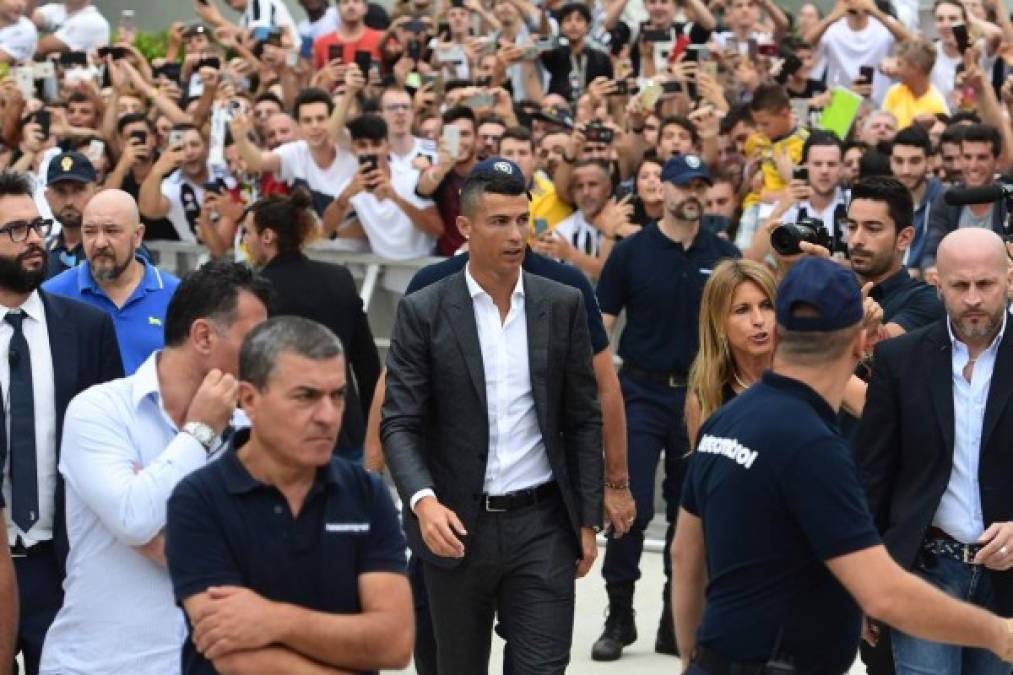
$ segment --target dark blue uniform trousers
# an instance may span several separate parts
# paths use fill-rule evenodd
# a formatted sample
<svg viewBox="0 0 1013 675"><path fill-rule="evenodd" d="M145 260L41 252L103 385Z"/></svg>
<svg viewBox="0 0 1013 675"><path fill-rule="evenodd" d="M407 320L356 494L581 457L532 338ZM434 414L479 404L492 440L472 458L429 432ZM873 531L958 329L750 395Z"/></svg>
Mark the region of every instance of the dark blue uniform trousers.
<svg viewBox="0 0 1013 675"><path fill-rule="evenodd" d="M26 675L35 675L38 671L43 643L47 632L63 602L62 575L56 553L51 549L45 552L25 557L14 557L14 564L18 587L20 619L15 652L23 654Z"/></svg>

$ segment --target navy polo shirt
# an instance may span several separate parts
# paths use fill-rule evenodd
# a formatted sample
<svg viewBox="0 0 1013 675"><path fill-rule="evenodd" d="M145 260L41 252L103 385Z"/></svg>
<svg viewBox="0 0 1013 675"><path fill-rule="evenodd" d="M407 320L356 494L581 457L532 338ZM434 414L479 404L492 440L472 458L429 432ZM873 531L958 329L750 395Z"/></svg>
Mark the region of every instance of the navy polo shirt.
<svg viewBox="0 0 1013 675"><path fill-rule="evenodd" d="M869 294L882 307L884 316L883 323L897 323L908 333L939 320L945 316L945 310L934 287L911 277L906 267L902 268L894 274L873 287Z"/></svg>
<svg viewBox="0 0 1013 675"><path fill-rule="evenodd" d="M168 502L165 551L177 603L207 590L210 586L241 585L272 601L285 602L315 611L346 614L361 612L358 590L358 576L370 572L406 573L406 544L391 497L381 479L359 466L336 457L319 469L299 515L293 518L285 497L275 488L253 479L235 453L249 438L249 429L236 432L231 446L221 458L188 475L176 487ZM182 646L183 674L216 673L212 665L197 652L190 638Z"/></svg>
<svg viewBox="0 0 1013 675"><path fill-rule="evenodd" d="M95 282L92 276L90 264L87 260L76 267L68 269L42 284L44 290L85 302L98 308L110 315L114 323L125 375L133 374L151 353L164 347L164 323L168 305L179 283L179 279L167 272L160 270L138 255L137 260L144 264L145 272L141 281L122 307L118 307Z"/></svg>
<svg viewBox="0 0 1013 675"><path fill-rule="evenodd" d="M661 374L686 375L698 349L698 322L702 290L714 266L722 259L740 257L740 252L733 244L701 228L688 250L663 234L654 221L634 235L616 244L605 263L598 282L597 293L601 311L617 317L625 307L626 321L618 352L624 361L638 368Z"/></svg>
<svg viewBox="0 0 1013 675"><path fill-rule="evenodd" d="M527 248L521 268L527 272L578 289L583 296L593 353L598 354L609 346L609 342L592 286L583 273L576 268L535 253ZM413 277L406 290L406 296L424 288L464 269L468 260L468 254L464 253L430 265L418 271Z"/></svg>
<svg viewBox="0 0 1013 675"><path fill-rule="evenodd" d="M708 580L704 615L698 634L699 644L737 662L763 662L772 656L775 644L781 642L780 655L791 657L800 673L838 675L848 670L858 649L861 614L858 606L825 565L825 561L880 544L851 452L836 428L834 412L823 398L804 383L766 371L761 380L714 413L702 426L696 451L691 456L682 495L682 508L701 518L704 530Z"/></svg>

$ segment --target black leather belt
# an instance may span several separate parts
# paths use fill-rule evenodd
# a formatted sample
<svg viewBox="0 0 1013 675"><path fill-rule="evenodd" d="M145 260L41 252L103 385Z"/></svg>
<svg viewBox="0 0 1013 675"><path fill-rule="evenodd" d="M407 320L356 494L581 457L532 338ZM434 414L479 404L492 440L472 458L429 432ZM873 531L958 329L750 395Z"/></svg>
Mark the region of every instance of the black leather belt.
<svg viewBox="0 0 1013 675"><path fill-rule="evenodd" d="M54 550L52 540L41 541L31 546L26 546L19 536L10 550L12 558L23 558L30 557L51 552Z"/></svg>
<svg viewBox="0 0 1013 675"><path fill-rule="evenodd" d="M968 565L975 565L974 558L984 546L979 544L965 544L957 540L944 531L936 527L930 527L927 531L923 547L926 551L955 560Z"/></svg>
<svg viewBox="0 0 1013 675"><path fill-rule="evenodd" d="M482 494L482 509L488 512L506 512L530 506L541 502L554 495L558 494L558 485L553 481L532 488L528 488L500 495Z"/></svg>
<svg viewBox="0 0 1013 675"><path fill-rule="evenodd" d="M764 675L766 663L752 663L734 662L717 653L699 646L694 651L692 661L709 675Z"/></svg>
<svg viewBox="0 0 1013 675"><path fill-rule="evenodd" d="M667 373L645 370L629 364L624 363L621 367L621 371L635 377L663 384L673 388L685 387L687 384L687 377L685 374Z"/></svg>

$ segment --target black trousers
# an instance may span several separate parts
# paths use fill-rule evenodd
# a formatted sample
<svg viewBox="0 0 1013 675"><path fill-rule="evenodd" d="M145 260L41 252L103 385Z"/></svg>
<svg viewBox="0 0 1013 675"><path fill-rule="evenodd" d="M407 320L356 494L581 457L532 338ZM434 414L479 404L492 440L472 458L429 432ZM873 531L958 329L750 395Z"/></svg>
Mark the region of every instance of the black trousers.
<svg viewBox="0 0 1013 675"><path fill-rule="evenodd" d="M20 652L23 656L26 675L34 675L38 672L43 643L47 632L63 602L62 576L55 552L51 549L45 552L26 557L14 557L14 566L17 579L20 610L19 632L16 638L15 654Z"/></svg>
<svg viewBox="0 0 1013 675"><path fill-rule="evenodd" d="M481 512L472 530L465 539L465 559L457 568L447 569L425 562L424 573L436 641L439 673L477 675L487 673L494 619L498 618L497 632L505 639L504 672L508 675L544 675L564 673L569 662L573 628L576 566L580 553L560 497L556 496L532 506L503 513Z"/></svg>

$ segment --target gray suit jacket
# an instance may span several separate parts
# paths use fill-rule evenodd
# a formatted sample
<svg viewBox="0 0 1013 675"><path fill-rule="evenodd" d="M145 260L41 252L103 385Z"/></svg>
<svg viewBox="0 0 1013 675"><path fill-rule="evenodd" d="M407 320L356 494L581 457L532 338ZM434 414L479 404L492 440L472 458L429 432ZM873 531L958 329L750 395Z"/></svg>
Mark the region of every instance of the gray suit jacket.
<svg viewBox="0 0 1013 675"><path fill-rule="evenodd" d="M489 447L488 413L483 363L472 299L470 298L463 270L401 300L387 360L387 386L380 431L388 465L405 506L418 490L432 488L441 503L456 513L468 532L473 532L479 511ZM592 365L592 353L582 296L576 289L523 272L531 381L538 420L549 462L563 499L579 557L581 528L601 524L603 467L600 405ZM435 556L421 540L417 519L407 508L404 515L406 535L413 552L444 568L456 566L461 560Z"/></svg>

